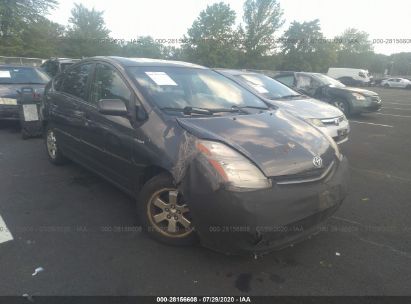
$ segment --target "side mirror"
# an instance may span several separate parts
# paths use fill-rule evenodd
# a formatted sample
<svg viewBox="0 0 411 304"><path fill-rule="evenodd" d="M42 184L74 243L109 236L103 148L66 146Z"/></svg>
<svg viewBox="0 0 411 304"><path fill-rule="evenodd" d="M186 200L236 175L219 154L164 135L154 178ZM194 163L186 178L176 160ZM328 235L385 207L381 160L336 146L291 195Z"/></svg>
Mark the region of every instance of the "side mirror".
<svg viewBox="0 0 411 304"><path fill-rule="evenodd" d="M127 116L128 112L127 108L125 104L122 100L118 99L102 99L98 101L98 111L102 114L106 115L119 116Z"/></svg>
<svg viewBox="0 0 411 304"><path fill-rule="evenodd" d="M146 112L143 108L142 106L138 105L136 107L136 117L137 121L141 121L139 122L145 121L148 117Z"/></svg>

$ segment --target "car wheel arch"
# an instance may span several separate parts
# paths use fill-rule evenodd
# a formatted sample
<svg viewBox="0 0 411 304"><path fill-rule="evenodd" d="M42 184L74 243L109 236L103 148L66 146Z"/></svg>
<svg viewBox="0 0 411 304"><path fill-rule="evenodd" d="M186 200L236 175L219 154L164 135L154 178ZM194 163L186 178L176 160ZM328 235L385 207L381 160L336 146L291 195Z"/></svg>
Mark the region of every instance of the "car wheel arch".
<svg viewBox="0 0 411 304"><path fill-rule="evenodd" d="M158 175L163 174L167 174L172 177L172 175L169 170L166 169L160 166L154 165L150 165L144 169L139 182L139 189L141 189L149 180Z"/></svg>

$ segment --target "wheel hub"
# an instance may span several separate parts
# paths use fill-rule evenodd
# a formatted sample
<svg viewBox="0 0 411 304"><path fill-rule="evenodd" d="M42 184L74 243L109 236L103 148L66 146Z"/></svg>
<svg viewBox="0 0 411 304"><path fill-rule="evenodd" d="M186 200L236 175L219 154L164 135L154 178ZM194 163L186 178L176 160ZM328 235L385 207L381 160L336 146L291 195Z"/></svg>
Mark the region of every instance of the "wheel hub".
<svg viewBox="0 0 411 304"><path fill-rule="evenodd" d="M50 156L50 157L54 159L56 157L57 149L56 138L53 131L50 130L47 135L47 146L48 152Z"/></svg>
<svg viewBox="0 0 411 304"><path fill-rule="evenodd" d="M183 202L182 197L176 189L164 189L157 192L152 196L148 210L151 223L155 229L169 237L182 237L187 235L193 231L193 227L191 221L188 205Z"/></svg>

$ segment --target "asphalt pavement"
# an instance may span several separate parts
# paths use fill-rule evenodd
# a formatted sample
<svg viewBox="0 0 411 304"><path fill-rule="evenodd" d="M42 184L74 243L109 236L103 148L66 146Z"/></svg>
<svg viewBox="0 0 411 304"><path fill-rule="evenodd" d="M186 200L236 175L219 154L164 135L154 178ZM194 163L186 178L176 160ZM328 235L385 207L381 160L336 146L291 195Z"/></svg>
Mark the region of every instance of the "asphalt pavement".
<svg viewBox="0 0 411 304"><path fill-rule="evenodd" d="M226 256L198 246L181 248L165 246L150 239L140 230L136 219L134 201L103 180L73 163L57 168L48 162L42 139L22 140L16 123L0 122L0 295L180 295L411 295L411 90L373 89L382 95L383 107L382 112L352 117L350 141L343 145L342 150L349 160L351 172L351 187L349 195L342 206L323 228L323 232L311 239L290 248L255 259L251 257Z"/></svg>

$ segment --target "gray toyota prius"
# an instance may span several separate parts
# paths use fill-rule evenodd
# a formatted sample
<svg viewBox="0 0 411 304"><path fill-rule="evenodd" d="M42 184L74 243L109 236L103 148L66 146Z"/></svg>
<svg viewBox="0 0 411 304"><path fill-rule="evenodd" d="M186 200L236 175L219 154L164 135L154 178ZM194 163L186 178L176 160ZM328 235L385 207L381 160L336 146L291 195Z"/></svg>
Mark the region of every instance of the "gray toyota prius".
<svg viewBox="0 0 411 304"><path fill-rule="evenodd" d="M293 244L318 232L319 224L336 211L347 194L347 161L331 138L299 118L266 104L257 96L216 72L204 67L184 62L113 57L96 57L83 60L71 66L47 85L42 106L45 130L45 142L49 160L58 166L70 159L95 172L135 198L140 224L154 238L170 245L185 245L200 241L204 246L228 254L261 254Z"/></svg>

